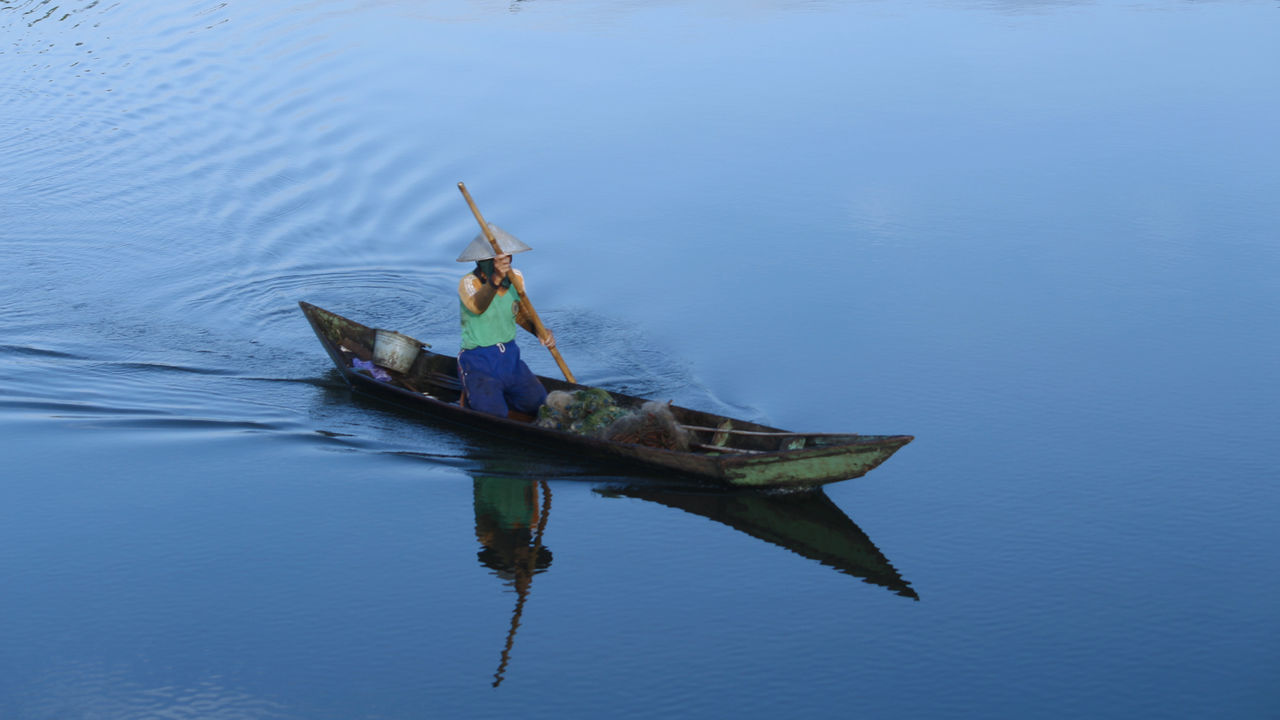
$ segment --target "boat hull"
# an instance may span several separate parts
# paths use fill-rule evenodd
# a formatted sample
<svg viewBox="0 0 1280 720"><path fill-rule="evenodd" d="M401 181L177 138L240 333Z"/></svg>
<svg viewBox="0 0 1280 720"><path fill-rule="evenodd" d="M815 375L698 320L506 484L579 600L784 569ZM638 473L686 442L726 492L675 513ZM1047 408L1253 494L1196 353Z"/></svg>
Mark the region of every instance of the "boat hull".
<svg viewBox="0 0 1280 720"><path fill-rule="evenodd" d="M641 467L739 487L760 488L811 487L865 475L914 439L907 435L878 436L789 432L767 426L672 405L670 410L679 422L702 433L701 439L725 445L702 444L698 451L680 451L637 444L610 441L539 426L521 419L489 415L459 406L455 358L423 350L407 373L394 375L392 383L378 380L352 366L352 358L371 348L377 330L308 303L301 302L301 308L326 351L352 390L382 399L424 417L440 420L543 448L571 452L576 460L586 455L617 461L632 467ZM553 378L539 377L548 390L570 390L588 388ZM619 393L609 393L621 408L638 408L645 400Z"/></svg>

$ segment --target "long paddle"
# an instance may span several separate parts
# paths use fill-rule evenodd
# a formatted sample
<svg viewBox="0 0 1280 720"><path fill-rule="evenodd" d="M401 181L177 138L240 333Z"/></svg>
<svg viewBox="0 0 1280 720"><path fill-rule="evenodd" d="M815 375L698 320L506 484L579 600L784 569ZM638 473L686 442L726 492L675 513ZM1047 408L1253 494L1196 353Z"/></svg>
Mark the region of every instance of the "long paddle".
<svg viewBox="0 0 1280 720"><path fill-rule="evenodd" d="M483 217L463 182L459 182L458 186L496 255L504 254L489 226ZM546 329L539 317L527 295L522 280L512 271L511 278L513 283L520 294L523 307L531 319L540 340L545 337ZM567 380L572 383L577 383L574 377L557 348L549 347L549 351Z"/></svg>

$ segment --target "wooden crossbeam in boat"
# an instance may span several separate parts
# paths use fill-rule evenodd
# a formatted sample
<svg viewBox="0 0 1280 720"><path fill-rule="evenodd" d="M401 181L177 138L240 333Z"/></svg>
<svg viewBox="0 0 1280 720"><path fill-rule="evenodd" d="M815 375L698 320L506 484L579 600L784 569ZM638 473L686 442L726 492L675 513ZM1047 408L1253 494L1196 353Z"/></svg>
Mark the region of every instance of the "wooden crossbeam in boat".
<svg viewBox="0 0 1280 720"><path fill-rule="evenodd" d="M450 389L457 390L462 390L462 384L456 376L452 376L439 372L431 372L426 376L429 383Z"/></svg>
<svg viewBox="0 0 1280 720"><path fill-rule="evenodd" d="M364 345L344 336L340 338L339 347L340 350L345 350L358 357L363 361L368 362L372 360L372 354Z"/></svg>
<svg viewBox="0 0 1280 720"><path fill-rule="evenodd" d="M720 445L712 445L697 443L691 443L690 447L711 451L725 453L752 454L758 454L770 451L753 450L731 447Z"/></svg>
<svg viewBox="0 0 1280 720"><path fill-rule="evenodd" d="M787 432L783 431L753 431L728 428L718 428L687 425L681 425L686 429L696 431L701 431L715 433L723 433L740 435L778 437L789 436L820 436L824 434Z"/></svg>

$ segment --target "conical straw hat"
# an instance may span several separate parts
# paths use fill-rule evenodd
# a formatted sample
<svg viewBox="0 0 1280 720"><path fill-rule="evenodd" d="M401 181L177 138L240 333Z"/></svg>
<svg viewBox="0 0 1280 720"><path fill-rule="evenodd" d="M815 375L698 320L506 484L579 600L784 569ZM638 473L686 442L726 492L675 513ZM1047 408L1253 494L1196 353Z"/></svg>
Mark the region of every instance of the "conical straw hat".
<svg viewBox="0 0 1280 720"><path fill-rule="evenodd" d="M458 258L456 262L467 262L495 258L495 254L492 247L484 233L478 233ZM532 249L509 233L489 222L488 227L492 232L499 246L505 254L513 254L527 251Z"/></svg>

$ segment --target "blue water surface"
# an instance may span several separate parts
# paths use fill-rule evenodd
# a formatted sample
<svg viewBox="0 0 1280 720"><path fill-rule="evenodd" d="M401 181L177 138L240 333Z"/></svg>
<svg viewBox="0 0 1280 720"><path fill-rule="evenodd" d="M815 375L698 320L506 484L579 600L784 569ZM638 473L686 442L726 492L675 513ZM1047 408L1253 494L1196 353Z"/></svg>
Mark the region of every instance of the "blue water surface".
<svg viewBox="0 0 1280 720"><path fill-rule="evenodd" d="M624 2L339 0L146 2L0 0L0 578L0 718L506 718L510 717L1267 718L1280 715L1280 573L1276 439L1280 420L1280 142L1279 8L1273 0L1078 2ZM632 473L427 422L350 394L297 307L302 300L457 351L457 256L477 231L455 183L465 181L486 216L535 248L515 261L579 381L793 430L915 435L916 440L871 474L809 495L743 495ZM520 340L535 373L560 373L532 338Z"/></svg>

